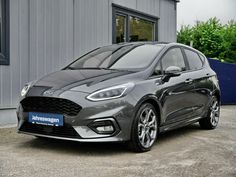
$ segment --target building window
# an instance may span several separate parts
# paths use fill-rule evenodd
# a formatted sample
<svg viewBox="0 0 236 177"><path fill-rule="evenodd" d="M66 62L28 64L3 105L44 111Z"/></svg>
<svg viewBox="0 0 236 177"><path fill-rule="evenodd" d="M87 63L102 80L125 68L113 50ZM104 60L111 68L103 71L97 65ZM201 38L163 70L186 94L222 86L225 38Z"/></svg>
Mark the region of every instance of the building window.
<svg viewBox="0 0 236 177"><path fill-rule="evenodd" d="M126 40L126 16L120 15L121 14L116 14L116 43L125 42Z"/></svg>
<svg viewBox="0 0 236 177"><path fill-rule="evenodd" d="M7 0L0 0L0 64L3 65L8 65L9 63L9 19L8 21L9 16L8 11L9 13L9 1Z"/></svg>
<svg viewBox="0 0 236 177"><path fill-rule="evenodd" d="M158 17L156 17L133 10L114 4L113 5L113 43L127 42L142 41L157 41L157 27Z"/></svg>

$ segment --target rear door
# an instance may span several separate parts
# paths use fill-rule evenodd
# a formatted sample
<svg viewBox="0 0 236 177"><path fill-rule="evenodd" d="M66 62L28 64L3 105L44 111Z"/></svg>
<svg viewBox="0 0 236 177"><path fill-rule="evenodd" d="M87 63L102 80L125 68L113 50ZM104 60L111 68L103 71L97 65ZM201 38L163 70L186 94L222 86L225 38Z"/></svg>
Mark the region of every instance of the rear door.
<svg viewBox="0 0 236 177"><path fill-rule="evenodd" d="M207 68L204 68L204 62L202 58L201 60L199 53L190 49L186 48L183 48L184 53L186 57L188 65L189 65L189 78L190 76L193 80L194 89L193 92L192 96L193 102L193 116L200 116L202 112L203 112L205 107L209 101L212 84L210 83L209 76L209 72Z"/></svg>
<svg viewBox="0 0 236 177"><path fill-rule="evenodd" d="M179 47L175 47L168 50L164 55L161 60L160 64L163 72L170 66L175 66L180 67L182 71L180 76L175 77L171 77L169 81L165 82L162 85L162 89L158 92L161 92L161 94L156 94L160 97L159 98L161 101L163 109L163 115L165 118L165 124L168 124L191 118L192 116L192 108L194 104L193 99L192 101L194 85L193 84L192 79L186 71L188 68L186 61L183 55L182 51Z"/></svg>

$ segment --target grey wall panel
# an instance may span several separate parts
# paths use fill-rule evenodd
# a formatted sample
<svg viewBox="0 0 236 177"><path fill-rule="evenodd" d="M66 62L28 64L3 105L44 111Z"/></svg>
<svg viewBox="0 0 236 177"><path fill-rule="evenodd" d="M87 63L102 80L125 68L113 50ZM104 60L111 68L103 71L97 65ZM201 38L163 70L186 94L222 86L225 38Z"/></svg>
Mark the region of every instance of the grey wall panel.
<svg viewBox="0 0 236 177"><path fill-rule="evenodd" d="M110 0L111 2L112 3L113 3L129 8L137 10L142 12L147 13L151 15L158 16L159 18L159 1L161 0Z"/></svg>
<svg viewBox="0 0 236 177"><path fill-rule="evenodd" d="M117 4L128 8L137 9L137 0L111 0L111 2Z"/></svg>
<svg viewBox="0 0 236 177"><path fill-rule="evenodd" d="M48 73L57 70L73 59L74 55L74 37L73 18L74 0L10 0L10 66L0 66L0 109L12 107L16 107L19 97L20 91L26 82L37 79Z"/></svg>
<svg viewBox="0 0 236 177"><path fill-rule="evenodd" d="M57 70L73 59L73 9L73 0L30 0L30 17L29 21L30 27L30 80L33 80L42 77L42 76L51 72Z"/></svg>
<svg viewBox="0 0 236 177"><path fill-rule="evenodd" d="M171 42L175 42L176 40L176 17L175 2L171 0L160 0L160 12L159 29L159 40L162 41Z"/></svg>
<svg viewBox="0 0 236 177"><path fill-rule="evenodd" d="M12 28L10 28L11 32L10 53L10 60L11 64L10 67L13 67L13 70L11 70L11 77L12 75L11 82L11 105L15 105L18 100L19 94L21 89L28 80L29 79L28 74L29 74L28 69L29 64L28 51L29 47L28 42L28 33L29 35L28 26L28 0L24 0L20 1L17 1L18 5L19 6L13 6L11 7L16 9L12 9L13 13L12 15L19 18L11 18L11 24L15 24L16 27Z"/></svg>
<svg viewBox="0 0 236 177"><path fill-rule="evenodd" d="M140 11L153 15L159 17L160 13L159 15L159 0L137 0L137 9Z"/></svg>
<svg viewBox="0 0 236 177"><path fill-rule="evenodd" d="M170 0L10 0L10 66L4 66L0 65L0 108L16 107L20 91L26 82L37 79L60 68L90 50L99 46L107 45L112 43L112 3L137 10L155 16L160 17L158 33L160 40L167 41L176 41L176 12L174 8L174 2Z"/></svg>
<svg viewBox="0 0 236 177"><path fill-rule="evenodd" d="M110 38L111 38L111 34L109 32L109 1L107 0L85 0L87 1L81 0L75 0L74 11L74 46L74 55L76 59L78 57L90 50L102 45L107 45L111 43Z"/></svg>
<svg viewBox="0 0 236 177"><path fill-rule="evenodd" d="M28 82L28 65L29 61L28 54L28 39L29 35L28 30L28 0L10 0L10 66L0 66L0 108L4 108L15 107L18 100L19 93L25 82Z"/></svg>

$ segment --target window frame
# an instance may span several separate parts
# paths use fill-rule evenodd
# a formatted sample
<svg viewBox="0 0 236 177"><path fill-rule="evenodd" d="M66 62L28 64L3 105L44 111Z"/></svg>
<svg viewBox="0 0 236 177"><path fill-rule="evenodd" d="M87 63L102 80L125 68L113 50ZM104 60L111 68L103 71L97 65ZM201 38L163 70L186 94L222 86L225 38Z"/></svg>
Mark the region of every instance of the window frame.
<svg viewBox="0 0 236 177"><path fill-rule="evenodd" d="M158 41L158 23L159 17L158 17L148 14L132 9L125 7L112 3L112 43L115 44L116 44L116 15L125 16L126 18L126 23L125 30L126 34L125 35L125 42L129 42L130 28L129 19L131 16L134 17L140 18L140 19L148 21L154 23L154 41Z"/></svg>
<svg viewBox="0 0 236 177"><path fill-rule="evenodd" d="M9 24L9 0L0 0L2 4L2 34L2 38L0 42L1 42L2 48L2 53L0 53L0 65L8 65L10 64L9 55L10 44L9 43L9 29L10 31Z"/></svg>

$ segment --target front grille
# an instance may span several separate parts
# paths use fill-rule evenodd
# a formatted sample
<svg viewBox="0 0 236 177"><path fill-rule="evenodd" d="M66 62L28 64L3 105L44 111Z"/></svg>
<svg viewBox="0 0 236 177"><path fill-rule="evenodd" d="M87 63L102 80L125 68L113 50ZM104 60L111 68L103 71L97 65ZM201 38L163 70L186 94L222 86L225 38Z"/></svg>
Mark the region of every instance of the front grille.
<svg viewBox="0 0 236 177"><path fill-rule="evenodd" d="M25 122L20 128L19 130L25 132L40 134L44 135L53 136L63 137L70 138L81 138L78 133L74 130L74 128L68 125L60 126L62 127L50 126L36 124L32 124L27 122Z"/></svg>
<svg viewBox="0 0 236 177"><path fill-rule="evenodd" d="M21 104L23 108L24 112L39 112L50 113L61 114L71 116L76 116L79 112L81 110L81 106L71 101L64 99L60 98L42 97L27 97L21 101Z"/></svg>

